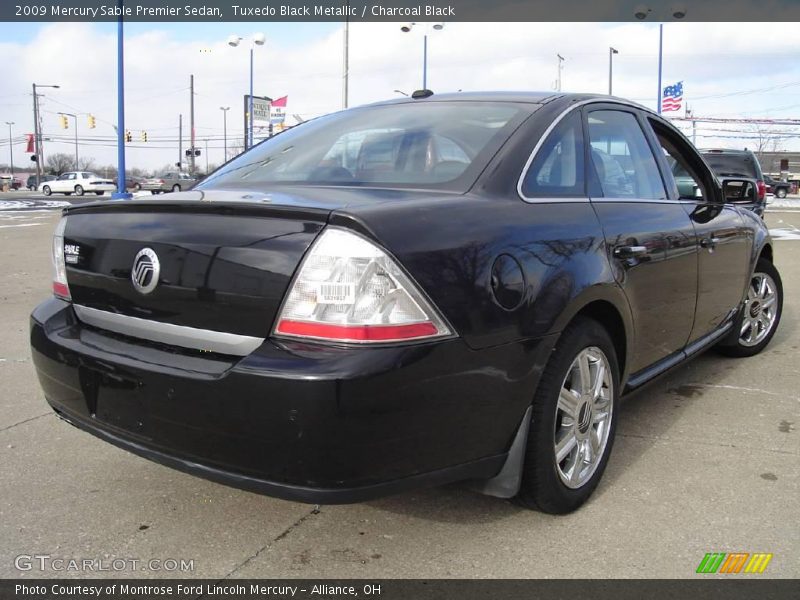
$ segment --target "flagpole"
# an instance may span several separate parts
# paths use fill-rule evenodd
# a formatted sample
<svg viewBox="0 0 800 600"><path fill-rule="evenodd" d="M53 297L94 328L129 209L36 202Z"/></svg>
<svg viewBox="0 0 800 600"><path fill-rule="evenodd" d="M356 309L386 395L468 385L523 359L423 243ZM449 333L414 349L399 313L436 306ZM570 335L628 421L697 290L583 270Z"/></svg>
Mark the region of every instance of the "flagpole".
<svg viewBox="0 0 800 600"><path fill-rule="evenodd" d="M663 24L659 24L659 43L658 66L658 83L657 106L657 111L660 115L662 111L662 76L663 54Z"/></svg>

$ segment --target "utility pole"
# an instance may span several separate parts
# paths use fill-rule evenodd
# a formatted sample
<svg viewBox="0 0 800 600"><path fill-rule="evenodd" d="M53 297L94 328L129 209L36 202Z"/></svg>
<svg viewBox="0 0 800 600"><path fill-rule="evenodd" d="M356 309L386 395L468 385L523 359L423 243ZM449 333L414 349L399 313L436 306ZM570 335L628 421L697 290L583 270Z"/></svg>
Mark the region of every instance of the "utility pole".
<svg viewBox="0 0 800 600"><path fill-rule="evenodd" d="M190 76L190 173L194 175L195 169L195 133L194 110L194 77L192 73Z"/></svg>
<svg viewBox="0 0 800 600"><path fill-rule="evenodd" d="M34 149L36 160L36 175L37 173L36 182L37 188L41 181L42 170L41 159L39 126L38 103L38 98L36 90L36 84L33 82L33 100L34 122Z"/></svg>
<svg viewBox="0 0 800 600"><path fill-rule="evenodd" d="M207 175L209 170L208 151L208 140L207 138L204 140L205 144L205 174Z"/></svg>
<svg viewBox="0 0 800 600"><path fill-rule="evenodd" d="M176 166L178 167L179 171L183 170L182 166L183 158L182 135L182 114L179 114L179 138L178 142L179 146L179 160Z"/></svg>
<svg viewBox="0 0 800 600"><path fill-rule="evenodd" d="M562 90L562 73L563 67L564 57L557 53L558 65L558 75L556 85L559 92Z"/></svg>
<svg viewBox="0 0 800 600"><path fill-rule="evenodd" d="M10 162L10 166L12 181L13 185L14 171L13 155L12 136L12 126L16 123L12 122L6 122L9 128L9 142Z"/></svg>

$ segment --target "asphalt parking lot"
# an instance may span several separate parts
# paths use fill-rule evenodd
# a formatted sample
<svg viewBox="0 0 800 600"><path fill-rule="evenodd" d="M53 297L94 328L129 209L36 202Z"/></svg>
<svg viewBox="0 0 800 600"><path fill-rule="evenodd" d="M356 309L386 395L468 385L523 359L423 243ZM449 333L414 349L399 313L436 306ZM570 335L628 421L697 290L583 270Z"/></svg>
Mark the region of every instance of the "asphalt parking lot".
<svg viewBox="0 0 800 600"><path fill-rule="evenodd" d="M770 347L758 357L736 360L708 353L625 400L611 461L597 492L581 511L561 518L527 511L505 501L482 496L459 485L404 494L357 505L316 507L267 498L198 479L138 458L81 432L55 418L44 401L31 362L27 336L29 311L51 291L50 244L59 211L34 203L25 210L0 210L0 328L3 340L0 357L0 577L123 576L146 577L188 576L217 579L247 577L314 577L403 578L475 577L690 578L706 552L769 552L775 555L762 577L800 578L800 332L800 203L769 211L767 221L776 234L776 261L784 281L786 300L781 326ZM16 568L16 556L37 554L69 559L134 559L140 562L120 572L89 573ZM193 570L181 573L144 567L149 560L193 560Z"/></svg>

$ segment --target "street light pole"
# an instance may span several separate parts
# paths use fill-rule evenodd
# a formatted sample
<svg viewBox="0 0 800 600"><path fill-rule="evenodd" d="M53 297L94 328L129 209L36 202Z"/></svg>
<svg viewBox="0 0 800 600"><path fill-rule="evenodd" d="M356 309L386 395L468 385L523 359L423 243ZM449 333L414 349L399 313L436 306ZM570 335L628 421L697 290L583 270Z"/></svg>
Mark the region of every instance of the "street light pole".
<svg viewBox="0 0 800 600"><path fill-rule="evenodd" d="M427 89L427 79L428 47L428 35L430 30L437 31L441 31L444 27L444 23L435 23L433 26L425 25L426 29L423 38L423 64L422 85L422 89ZM401 31L405 33L410 33L417 24L412 22L405 25L401 26Z"/></svg>
<svg viewBox="0 0 800 600"><path fill-rule="evenodd" d="M10 162L10 166L12 181L13 186L14 170L13 156L12 135L12 126L16 123L12 122L6 122L9 128L9 142Z"/></svg>
<svg viewBox="0 0 800 600"><path fill-rule="evenodd" d="M245 140L245 150L253 145L253 116L254 102L253 98L254 92L254 49L256 45L265 45L265 37L263 33L255 33L251 41L250 52L249 85L249 97L247 103L245 125L246 123ZM240 44L243 38L233 35L228 38L228 46L236 47Z"/></svg>
<svg viewBox="0 0 800 600"><path fill-rule="evenodd" d="M609 69L608 94L612 96L613 67L613 55L620 53L614 48L609 46Z"/></svg>
<svg viewBox="0 0 800 600"><path fill-rule="evenodd" d="M227 162L227 112L231 107L219 107L223 112L223 122L224 152L223 163Z"/></svg>

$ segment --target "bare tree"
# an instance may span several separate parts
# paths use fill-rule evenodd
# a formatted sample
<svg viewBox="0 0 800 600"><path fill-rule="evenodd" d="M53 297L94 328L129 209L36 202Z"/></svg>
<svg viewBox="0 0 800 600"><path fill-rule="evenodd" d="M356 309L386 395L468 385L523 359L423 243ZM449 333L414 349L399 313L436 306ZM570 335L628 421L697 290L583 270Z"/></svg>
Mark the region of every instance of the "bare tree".
<svg viewBox="0 0 800 600"><path fill-rule="evenodd" d="M71 170L74 164L74 156L66 153L56 153L48 156L46 162L48 170L52 173L58 176Z"/></svg>
<svg viewBox="0 0 800 600"><path fill-rule="evenodd" d="M77 170L82 171L91 171L95 170L96 166L93 158L89 157L81 157L78 162Z"/></svg>

